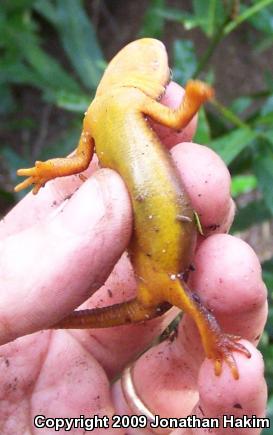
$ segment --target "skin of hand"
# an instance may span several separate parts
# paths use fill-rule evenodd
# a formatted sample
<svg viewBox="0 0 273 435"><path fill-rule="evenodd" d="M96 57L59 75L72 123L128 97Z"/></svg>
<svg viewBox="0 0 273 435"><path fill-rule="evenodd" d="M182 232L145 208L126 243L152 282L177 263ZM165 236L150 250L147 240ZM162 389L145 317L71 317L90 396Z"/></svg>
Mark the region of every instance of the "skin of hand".
<svg viewBox="0 0 273 435"><path fill-rule="evenodd" d="M109 416L130 413L122 393L120 381L111 386L109 382L160 334L177 313L175 307L162 317L140 325L131 325L99 330L42 330L59 320L81 304L83 308L104 306L130 299L135 293L134 274L126 254L122 255L129 241L132 229L132 214L129 197L123 181L114 171L103 169L96 171L98 163L94 160L86 172L87 180L83 183L79 175L51 181L36 197L29 193L0 223L1 242L0 343L1 376L0 381L0 434L41 433L41 429L34 429L33 420L37 414L49 417ZM261 356L255 347L262 332L267 314L266 291L261 275L261 268L254 252L245 242L226 234L234 218L234 205L230 197L230 175L220 158L209 148L189 142L195 133L196 117L183 132L175 133L152 124L172 154L194 207L201 219L207 238L200 238L189 283L216 316L224 330L248 338L244 343L251 352L251 360L238 353L234 354L241 378L235 381L225 363L221 377L215 377L212 361L205 359L197 330L191 319L184 315L178 329L178 335L149 349L134 363L133 378L137 392L153 413L165 417L184 417L191 413L201 417L219 417L223 414L264 416L266 403L266 386L263 376L263 364ZM171 82L163 99L164 104L175 107L179 104L183 91L179 86ZM197 434L207 433L205 429L175 429L172 434ZM142 429L106 429L116 434L147 433ZM240 434L259 434L259 429L238 429ZM217 429L215 433L234 433L234 429ZM72 429L70 433L84 433L83 429ZM105 429L94 429L93 434L101 434ZM43 429L42 433L54 433L54 429Z"/></svg>

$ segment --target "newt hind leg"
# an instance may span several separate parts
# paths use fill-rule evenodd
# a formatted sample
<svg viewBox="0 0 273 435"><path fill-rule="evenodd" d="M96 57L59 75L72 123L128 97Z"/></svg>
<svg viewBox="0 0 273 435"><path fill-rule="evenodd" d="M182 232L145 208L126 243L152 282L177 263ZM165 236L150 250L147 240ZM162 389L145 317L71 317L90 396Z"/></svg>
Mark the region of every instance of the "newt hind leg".
<svg viewBox="0 0 273 435"><path fill-rule="evenodd" d="M230 369L234 379L239 379L239 374L237 365L232 352L236 351L242 353L250 359L251 354L242 344L238 343L240 337L233 335L224 333L214 317L209 310L204 307L198 296L191 292L186 285L178 280L169 287L165 293L165 302L153 304L147 303L147 297L151 297L149 289L139 289L137 297L129 301L114 305L102 308L75 311L71 314L57 323L51 326L50 329L71 329L102 328L142 322L160 316L174 305L180 308L192 317L196 324L199 330L206 355L210 359L214 360L214 370L217 377L221 374L223 362L226 362Z"/></svg>
<svg viewBox="0 0 273 435"><path fill-rule="evenodd" d="M79 173L83 171L87 168L93 157L94 143L93 139L89 133L84 131L81 135L80 140L74 155L64 158L56 158L48 160L44 162L36 161L35 166L31 168L21 169L17 170L17 175L27 177L26 179L15 187L15 191L17 192L33 185L33 193L37 194L41 187L43 187L47 181L59 177L71 175Z"/></svg>
<svg viewBox="0 0 273 435"><path fill-rule="evenodd" d="M250 353L242 344L238 343L240 337L229 334L224 334L215 318L212 314L201 302L198 296L190 291L185 283L178 280L168 291L165 299L170 303L182 309L183 311L191 316L195 322L200 334L206 355L209 359L213 359L214 363L214 371L217 376L221 375L223 361L227 363L233 375L234 379L239 379L239 374L238 369L232 352L235 351L242 353L248 358L252 357Z"/></svg>

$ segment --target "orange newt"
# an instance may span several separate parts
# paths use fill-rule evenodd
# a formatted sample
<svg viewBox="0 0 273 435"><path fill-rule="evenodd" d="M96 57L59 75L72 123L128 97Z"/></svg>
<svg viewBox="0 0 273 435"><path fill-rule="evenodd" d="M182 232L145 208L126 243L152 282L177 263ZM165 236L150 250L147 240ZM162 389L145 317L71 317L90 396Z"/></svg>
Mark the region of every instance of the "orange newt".
<svg viewBox="0 0 273 435"><path fill-rule="evenodd" d="M199 330L207 358L213 358L216 375L220 375L223 361L228 364L235 379L239 377L238 371L232 351L239 351L250 357L248 350L237 342L238 338L222 332L217 322L210 312L202 305L198 297L191 292L183 280L183 274L188 271L196 247L197 229L191 204L169 153L160 142L157 136L147 122L146 116L165 126L175 129L180 129L186 126L204 102L212 97L213 91L209 86L199 81L189 81L186 86L184 98L178 109L172 110L159 102L170 79L167 54L164 46L159 40L145 38L133 42L124 47L110 62L99 85L94 99L91 103L84 117L83 128L75 154L69 157L52 159L43 162L37 161L34 168L17 170L18 175L29 177L14 188L18 191L32 185L34 195L48 181L54 178L79 173L88 167L94 152L94 145L101 166L111 168L118 172L126 183L131 199L134 216L134 230L128 249L135 273L137 284L137 294L135 298L126 302L99 309L75 311L52 328L72 328L107 327L142 321L158 316L174 305L190 315L194 319Z"/></svg>

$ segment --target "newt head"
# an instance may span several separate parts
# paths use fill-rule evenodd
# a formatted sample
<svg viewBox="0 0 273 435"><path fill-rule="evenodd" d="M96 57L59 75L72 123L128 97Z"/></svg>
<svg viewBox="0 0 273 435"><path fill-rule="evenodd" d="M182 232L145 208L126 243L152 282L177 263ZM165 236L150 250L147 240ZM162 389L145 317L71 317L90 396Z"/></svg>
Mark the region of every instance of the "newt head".
<svg viewBox="0 0 273 435"><path fill-rule="evenodd" d="M161 41L151 38L143 38L130 43L117 53L108 66L97 89L96 96L99 96L107 92L114 86L119 87L125 86L130 87L135 87L142 90L145 94L155 99L159 98L165 91L165 88L170 79L170 72L168 64L168 58L165 46Z"/></svg>

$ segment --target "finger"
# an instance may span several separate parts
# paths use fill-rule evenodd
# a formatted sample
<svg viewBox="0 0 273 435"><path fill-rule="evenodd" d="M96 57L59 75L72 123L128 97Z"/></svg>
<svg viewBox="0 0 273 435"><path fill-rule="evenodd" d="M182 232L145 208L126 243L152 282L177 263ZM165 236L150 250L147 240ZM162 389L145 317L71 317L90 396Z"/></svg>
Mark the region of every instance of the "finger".
<svg viewBox="0 0 273 435"><path fill-rule="evenodd" d="M152 126L155 130L159 137L162 142L168 149L179 143L191 141L194 134L196 130L197 124L197 114L190 122L187 127L177 132L172 129L168 128L157 123L152 120L150 120ZM174 82L170 82L166 89L166 92L162 98L161 103L169 107L174 109L178 108L184 95L184 90L181 86Z"/></svg>
<svg viewBox="0 0 273 435"><path fill-rule="evenodd" d="M88 429L98 434L105 433L106 429L111 431L111 417L115 412L110 393L109 382L105 373L96 360L66 331L54 331L51 338L49 350L43 364L42 369L33 389L31 397L31 413L32 421L36 415L45 415L57 419L64 416L73 418L78 417L83 415L89 418L85 421L86 426L81 428L80 432ZM123 430L116 429L115 432L119 435L124 434ZM75 429L72 427L72 433L79 432ZM96 414L97 419L93 418Z"/></svg>
<svg viewBox="0 0 273 435"><path fill-rule="evenodd" d="M193 376L191 368L186 361L187 354L183 353L183 348L177 353L177 347L173 345L177 339L169 339L150 349L135 362L132 371L132 377L134 386L138 396L153 414L168 417L180 417L184 415L189 415L191 411L198 401L197 380L195 376ZM113 399L118 412L128 414L134 413L124 396L122 389L121 383L119 380L113 387ZM194 359L191 363L195 364Z"/></svg>
<svg viewBox="0 0 273 435"><path fill-rule="evenodd" d="M208 433L215 435L220 433L231 434L238 432L243 435L247 434L251 431L254 435L259 435L261 432L262 425L258 426L257 420L261 418L260 424L269 424L269 419L264 419L265 415L267 394L267 389L263 374L263 362L261 354L248 343L243 343L248 346L253 356L251 361L243 358L239 355L235 356L236 362L242 375L238 381L231 380L229 375L228 370L224 369L222 375L219 377L214 376L212 367L205 362L202 366L198 381L198 387L200 394L200 398L194 409L191 412L191 419L187 420L188 424L188 429L177 429L172 432L172 435L204 435ZM203 428L198 425L203 424Z"/></svg>
<svg viewBox="0 0 273 435"><path fill-rule="evenodd" d="M234 433L234 427L233 422L236 418L242 421L244 415L249 416L251 421L253 416L258 417L265 417L267 390L263 374L264 367L261 354L252 346L248 343L244 342L249 349L252 355L252 359L247 359L239 354L234 354L240 373L240 378L237 382L231 379L229 371L227 367L223 368L222 376L217 377L214 375L212 365L206 360L203 364L199 375L198 384L200 395L200 399L193 412L198 418L219 418L220 429L216 429L211 433L218 433L225 423L225 433L230 434ZM250 430L246 423L239 428L240 434L248 434ZM200 429L195 429L191 433L205 434L207 431ZM261 429L251 429L251 433L258 435ZM223 418L224 415L229 417Z"/></svg>
<svg viewBox="0 0 273 435"><path fill-rule="evenodd" d="M265 325L267 314L267 296L266 288L262 280L261 269L258 259L251 247L241 240L229 235L217 234L208 238L199 246L194 263L195 270L191 275L189 284L191 289L198 293L203 303L213 313L224 332L240 336L247 339L257 345ZM185 361L191 368L196 377L204 357L204 353L199 334L193 321L186 314L180 323L177 344L188 356ZM235 352L234 357L239 353Z"/></svg>
<svg viewBox="0 0 273 435"><path fill-rule="evenodd" d="M184 186L190 197L193 208L198 213L204 233L207 235L214 233L227 231L232 222L234 214L234 205L230 195L230 186L231 178L228 170L221 158L213 151L207 147L190 142L176 145L171 151L173 158L182 178Z"/></svg>
<svg viewBox="0 0 273 435"><path fill-rule="evenodd" d="M85 182L72 198L63 203L61 207L46 219L26 230L4 239L1 245L1 275L0 282L3 287L0 293L0 342L3 343L16 337L49 326L69 313L102 285L129 242L131 231L131 209L127 191L120 177L111 170L100 170L92 178Z"/></svg>
<svg viewBox="0 0 273 435"><path fill-rule="evenodd" d="M115 413L110 392L109 382L103 370L92 356L66 331L44 331L23 337L1 347L0 361L1 365L0 394L1 403L0 410L0 418L1 432L6 434L15 433L31 433L39 434L44 427L43 433L54 433L54 428L45 425L45 419L50 417L55 419L55 432L64 432L64 416L68 420L66 430L72 433L83 433L85 429L98 434L105 433L105 429L111 428L111 416ZM125 431L116 429L115 433L122 435ZM85 418L79 418L75 420L75 416L85 416ZM15 408L17 413L10 412ZM10 411L6 411L8 405Z"/></svg>
<svg viewBox="0 0 273 435"><path fill-rule="evenodd" d="M224 234L217 234L208 238L200 245L194 260L195 271L192 273L190 283L191 288L198 292L203 302L216 316L224 330L229 333L242 336L257 345L265 324L267 313L267 295L266 288L262 280L261 266L255 253L249 245L243 241L235 237Z"/></svg>

